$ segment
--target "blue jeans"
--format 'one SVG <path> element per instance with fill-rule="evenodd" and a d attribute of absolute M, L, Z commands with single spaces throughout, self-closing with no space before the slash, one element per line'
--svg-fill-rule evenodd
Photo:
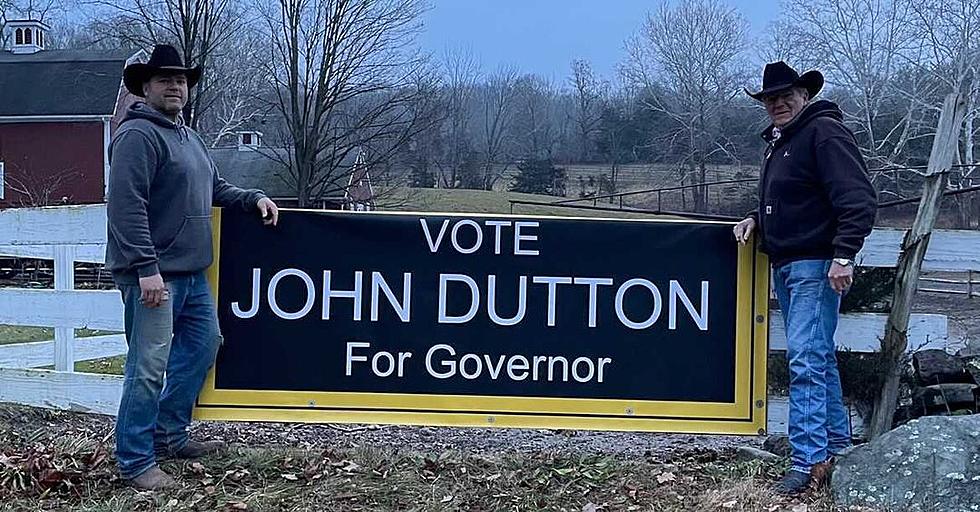
<path fill-rule="evenodd" d="M 789 439 L 792 449 L 792 470 L 808 473 L 812 466 L 838 454 L 851 444 L 848 414 L 843 402 L 834 341 L 841 297 L 831 286 L 827 277 L 831 260 L 803 260 L 788 263 L 774 269 L 774 283 L 785 325 L 790 383 Z"/>
<path fill-rule="evenodd" d="M 170 298 L 156 308 L 147 308 L 139 302 L 141 293 L 139 285 L 119 285 L 125 308 L 125 329 L 128 346 L 123 392 L 116 423 L 116 454 L 120 475 L 126 479 L 135 478 L 155 465 L 157 456 L 173 455 L 186 445 L 193 407 L 208 372 L 215 359 L 220 340 L 215 307 L 204 272 L 170 279 L 166 283 Z"/>

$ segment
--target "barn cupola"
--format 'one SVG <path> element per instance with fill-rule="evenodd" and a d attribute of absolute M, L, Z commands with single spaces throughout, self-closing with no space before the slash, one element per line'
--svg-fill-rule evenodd
<path fill-rule="evenodd" d="M 46 48 L 47 33 L 51 28 L 42 22 L 37 20 L 12 20 L 7 23 L 11 44 L 10 51 L 15 54 L 31 54 L 39 52 Z"/>
<path fill-rule="evenodd" d="M 255 131 L 240 131 L 238 134 L 238 148 L 240 151 L 253 150 L 261 146 L 261 139 L 263 135 L 261 132 Z"/>

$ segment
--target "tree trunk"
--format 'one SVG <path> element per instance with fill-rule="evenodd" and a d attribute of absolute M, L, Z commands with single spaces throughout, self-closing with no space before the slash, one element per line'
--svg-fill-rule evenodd
<path fill-rule="evenodd" d="M 706 176 L 707 172 L 706 163 L 703 159 L 700 163 L 699 172 L 699 180 L 700 186 L 697 188 L 700 205 L 699 212 L 706 213 L 708 206 L 708 198 L 707 187 L 705 184 L 707 181 Z"/>
<path fill-rule="evenodd" d="M 907 347 L 907 334 L 910 312 L 917 285 L 922 263 L 937 216 L 948 173 L 958 149 L 959 134 L 965 111 L 965 102 L 962 95 L 953 93 L 946 97 L 938 124 L 925 177 L 922 196 L 912 228 L 905 235 L 898 261 L 893 304 L 887 320 L 881 349 L 883 360 L 883 381 L 876 400 L 869 435 L 872 440 L 891 429 L 897 404 L 902 361 Z"/>
<path fill-rule="evenodd" d="M 976 78 L 971 85 L 964 125 L 964 142 L 962 163 L 972 166 L 962 169 L 953 188 L 965 188 L 971 185 L 966 177 L 970 172 L 975 161 L 974 156 L 974 138 L 973 133 L 974 127 L 976 99 L 974 93 L 976 89 Z M 968 230 L 971 226 L 971 197 L 967 195 L 961 196 L 954 199 L 958 216 L 957 228 Z"/>

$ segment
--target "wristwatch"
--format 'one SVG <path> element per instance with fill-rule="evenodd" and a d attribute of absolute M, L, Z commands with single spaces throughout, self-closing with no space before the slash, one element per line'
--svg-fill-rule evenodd
<path fill-rule="evenodd" d="M 853 264 L 853 260 L 846 258 L 834 258 L 833 261 L 834 262 L 841 266 L 845 267 Z"/>

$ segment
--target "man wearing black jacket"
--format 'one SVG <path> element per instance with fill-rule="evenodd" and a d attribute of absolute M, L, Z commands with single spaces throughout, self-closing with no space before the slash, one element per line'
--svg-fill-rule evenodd
<path fill-rule="evenodd" d="M 748 94 L 764 104 L 772 124 L 761 134 L 767 143 L 759 181 L 759 209 L 733 228 L 737 241 L 745 243 L 757 226 L 762 251 L 769 255 L 773 268 L 773 280 L 785 325 L 790 378 L 790 406 L 789 429 L 793 465 L 776 489 L 783 494 L 795 494 L 820 481 L 832 458 L 850 445 L 849 419 L 843 403 L 834 342 L 841 295 L 852 283 L 855 256 L 872 230 L 876 213 L 876 193 L 867 176 L 867 170 L 852 132 L 845 126 L 839 106 L 827 100 L 811 101 L 823 86 L 824 78 L 817 70 L 800 75 L 783 61 L 766 65 L 761 92 Z"/>

